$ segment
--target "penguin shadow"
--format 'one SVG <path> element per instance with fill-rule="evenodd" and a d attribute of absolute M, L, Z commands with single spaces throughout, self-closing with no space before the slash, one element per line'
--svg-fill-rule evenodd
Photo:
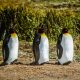
<path fill-rule="evenodd" d="M 61 65 L 57 62 L 49 62 L 46 64 L 53 65 Z"/>
<path fill-rule="evenodd" d="M 54 62 L 50 62 L 50 61 L 39 64 L 34 62 L 30 63 L 23 63 L 17 60 L 14 60 L 14 61 L 9 64 L 8 64 L 4 62 L 1 63 L 0 66 L 11 65 L 23 65 L 32 66 L 36 66 L 49 65 L 61 65 L 58 61 Z M 66 66 L 64 65 L 69 65 L 71 62 L 70 61 L 64 64 L 62 65 Z"/>
<path fill-rule="evenodd" d="M 12 62 L 8 64 L 9 63 L 3 62 L 1 63 L 0 66 L 12 65 L 27 65 L 25 64 L 21 62 L 20 63 L 17 59 Z"/>
<path fill-rule="evenodd" d="M 8 64 L 4 63 L 3 61 L 0 65 L 0 66 L 4 66 Z"/>
<path fill-rule="evenodd" d="M 51 62 L 45 62 L 41 64 L 37 64 L 33 62 L 31 63 L 25 63 L 27 64 L 17 61 L 19 62 L 9 64 L 5 63 L 4 62 L 0 64 L 0 66 L 13 65 L 21 65 L 34 66 L 38 66 L 51 65 L 62 65 L 62 64 L 61 64 L 58 62 L 53 63 Z M 65 66 L 66 66 L 70 64 L 71 63 L 67 63 L 63 64 L 64 67 Z"/>
<path fill-rule="evenodd" d="M 27 65 L 34 66 L 38 66 L 49 65 L 57 65 L 54 63 L 52 63 L 48 61 L 49 62 L 45 62 L 40 64 L 33 62 Z"/>
<path fill-rule="evenodd" d="M 48 65 L 48 64 L 51 65 L 55 65 L 55 63 L 45 62 L 41 64 L 33 63 L 35 62 L 29 63 L 23 63 L 19 62 L 14 64 L 18 65 L 22 65 L 33 66 L 37 66 Z"/>
<path fill-rule="evenodd" d="M 63 64 L 61 64 L 57 61 L 56 63 L 55 61 L 55 65 L 60 65 L 67 66 L 71 64 L 71 61 L 69 61 Z"/>

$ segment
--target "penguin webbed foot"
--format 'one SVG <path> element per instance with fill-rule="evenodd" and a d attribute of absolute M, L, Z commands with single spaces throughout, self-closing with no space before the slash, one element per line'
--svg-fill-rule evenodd
<path fill-rule="evenodd" d="M 9 65 L 5 62 L 2 62 L 0 65 L 1 66 Z"/>
<path fill-rule="evenodd" d="M 70 61 L 67 62 L 62 65 L 68 65 L 72 62 Z"/>
<path fill-rule="evenodd" d="M 68 65 L 72 62 L 70 61 L 69 61 L 65 63 L 61 64 L 59 61 L 54 64 L 61 65 Z"/>
<path fill-rule="evenodd" d="M 31 65 L 39 65 L 38 62 L 33 62 L 31 63 L 29 64 Z"/>
<path fill-rule="evenodd" d="M 59 61 L 54 64 L 61 65 Z"/>
<path fill-rule="evenodd" d="M 12 62 L 10 63 L 12 64 L 18 64 L 19 63 L 17 59 L 16 59 Z"/>
<path fill-rule="evenodd" d="M 39 65 L 49 64 L 48 60 L 47 62 L 44 62 Z"/>

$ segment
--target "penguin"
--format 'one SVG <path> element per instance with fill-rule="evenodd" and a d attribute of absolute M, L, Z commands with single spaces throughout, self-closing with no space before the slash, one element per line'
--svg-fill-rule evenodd
<path fill-rule="evenodd" d="M 3 42 L 3 50 L 2 48 L 3 54 L 3 63 L 6 64 L 12 64 L 17 61 L 18 57 L 18 50 L 19 44 L 18 37 L 15 31 L 13 31 L 15 30 L 11 28 L 10 27 L 9 32 L 5 38 Z"/>
<path fill-rule="evenodd" d="M 39 46 L 41 37 L 39 33 L 37 32 L 35 32 L 35 34 L 33 42 L 33 52 L 35 60 L 32 64 L 38 64 L 38 62 L 40 55 Z"/>
<path fill-rule="evenodd" d="M 59 35 L 57 43 L 57 50 L 58 64 L 60 64 L 65 65 L 71 63 L 73 60 L 73 56 L 74 51 L 73 47 L 74 49 L 73 44 L 73 39 L 71 35 L 71 34 L 68 33 L 68 29 L 67 28 L 63 28 L 62 31 L 63 32 Z"/>
<path fill-rule="evenodd" d="M 35 61 L 34 63 L 37 64 L 43 64 L 48 62 L 49 60 L 49 42 L 47 37 L 45 33 L 43 28 L 40 28 L 36 34 L 35 32 L 35 36 L 33 42 L 33 50 Z"/>

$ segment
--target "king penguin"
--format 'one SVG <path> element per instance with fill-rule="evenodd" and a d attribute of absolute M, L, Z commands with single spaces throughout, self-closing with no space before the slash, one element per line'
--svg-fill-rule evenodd
<path fill-rule="evenodd" d="M 35 60 L 35 64 L 43 64 L 48 62 L 49 60 L 49 42 L 47 37 L 44 31 L 44 29 L 40 28 L 38 31 L 38 33 L 36 33 L 33 41 L 33 51 Z"/>
<path fill-rule="evenodd" d="M 58 39 L 57 46 L 57 50 L 58 62 L 59 64 L 63 64 L 63 65 L 71 63 L 73 60 L 73 51 L 74 53 L 73 46 L 73 39 L 71 35 L 70 33 L 69 35 L 67 28 L 63 28 L 62 32 L 59 37 Z"/>
<path fill-rule="evenodd" d="M 18 50 L 19 44 L 18 37 L 14 30 L 15 29 L 10 28 L 9 31 L 9 33 L 3 42 L 4 43 L 3 46 L 4 46 L 3 49 L 3 63 L 6 64 L 11 64 L 15 62 L 16 60 L 17 62 L 18 56 Z"/>

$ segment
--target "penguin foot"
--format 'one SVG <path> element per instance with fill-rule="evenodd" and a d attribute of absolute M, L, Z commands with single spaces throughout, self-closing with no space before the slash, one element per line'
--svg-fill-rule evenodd
<path fill-rule="evenodd" d="M 49 62 L 44 62 L 39 65 L 49 64 Z"/>
<path fill-rule="evenodd" d="M 36 62 L 32 62 L 32 63 L 29 64 L 31 65 L 40 65 Z"/>
<path fill-rule="evenodd" d="M 60 64 L 60 62 L 56 62 L 55 64 L 60 65 L 68 65 L 72 62 L 70 61 L 67 62 L 63 64 Z"/>
<path fill-rule="evenodd" d="M 72 62 L 70 61 L 67 62 L 62 65 L 68 65 Z"/>
<path fill-rule="evenodd" d="M 57 62 L 54 64 L 60 65 L 62 65 L 58 62 Z"/>
<path fill-rule="evenodd" d="M 1 66 L 9 65 L 5 62 L 2 62 L 0 65 Z"/>
<path fill-rule="evenodd" d="M 16 59 L 12 62 L 10 63 L 13 64 L 17 64 L 18 62 L 18 60 Z"/>

